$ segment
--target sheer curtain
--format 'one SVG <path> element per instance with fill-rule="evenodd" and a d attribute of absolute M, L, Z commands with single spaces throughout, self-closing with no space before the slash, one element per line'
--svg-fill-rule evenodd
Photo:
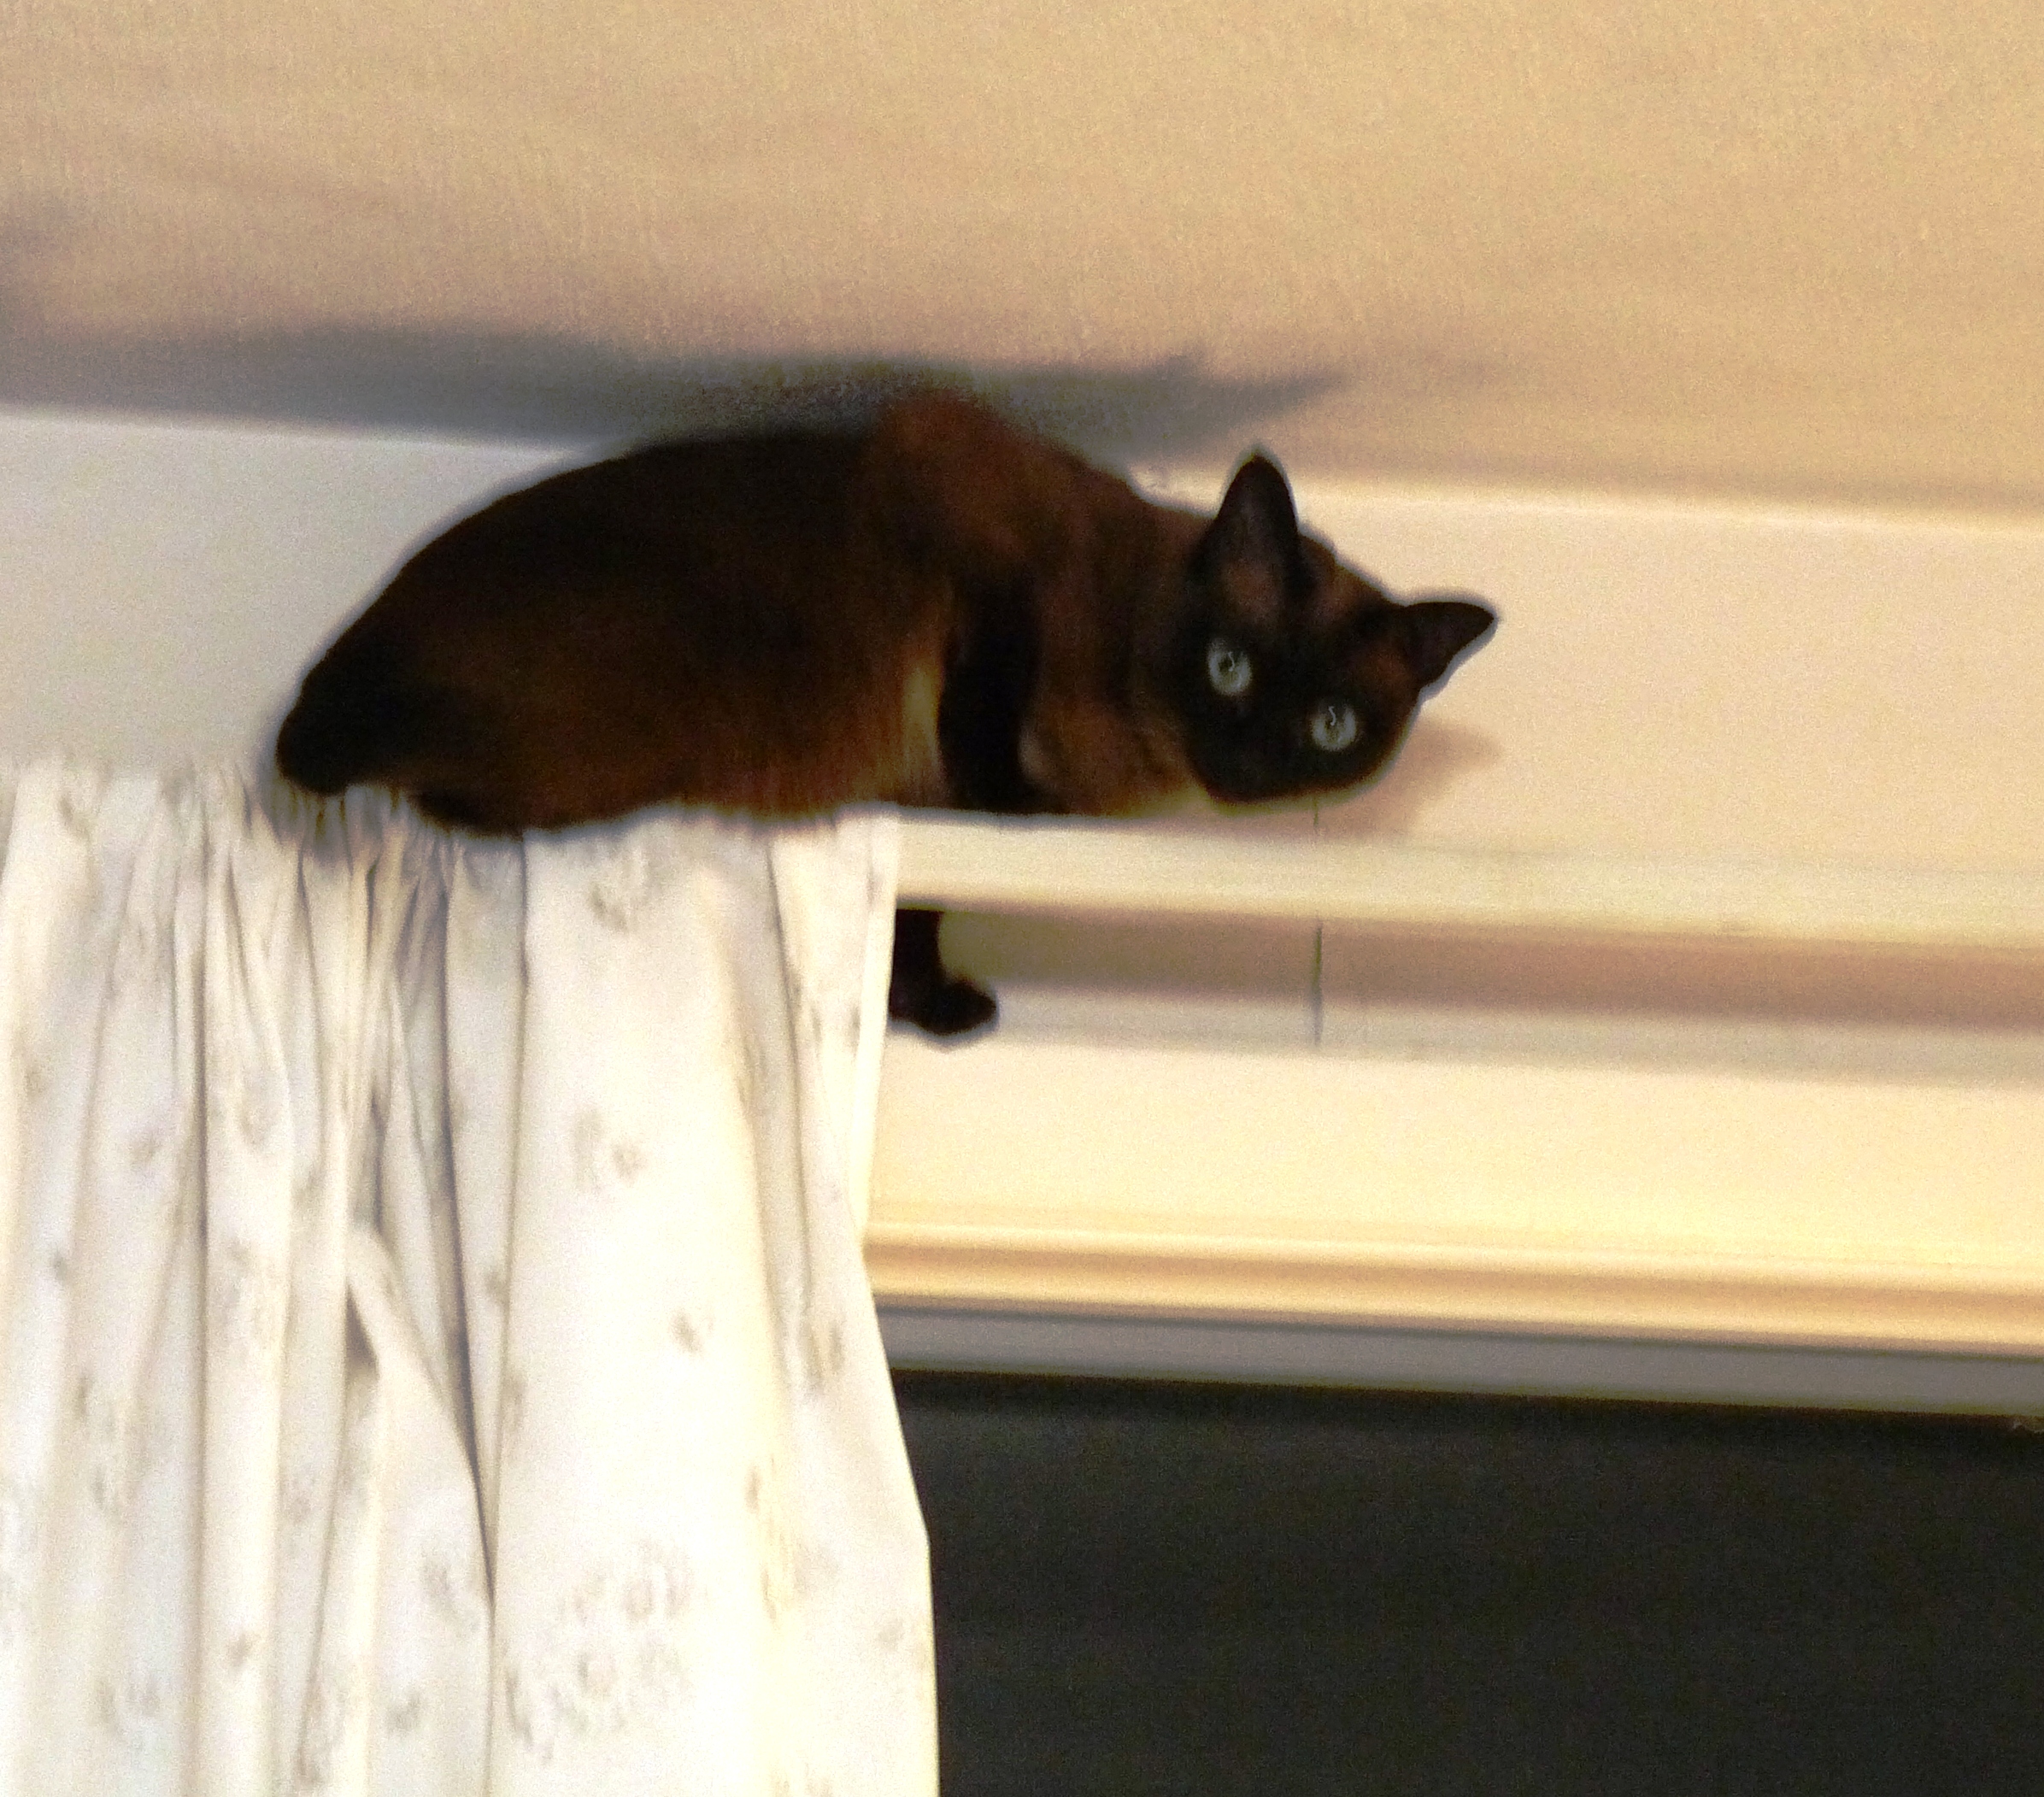
<path fill-rule="evenodd" d="M 896 839 L 884 815 L 772 831 L 678 813 L 513 843 L 464 843 L 361 799 L 277 823 L 235 773 L 112 780 L 56 763 L 0 782 L 0 1791 L 31 1793 L 504 1792 L 934 1793 L 936 1730 L 925 1547 L 859 1250 L 884 999 Z"/>

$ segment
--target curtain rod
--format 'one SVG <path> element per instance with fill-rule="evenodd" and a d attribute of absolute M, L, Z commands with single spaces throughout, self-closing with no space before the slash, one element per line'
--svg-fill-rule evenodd
<path fill-rule="evenodd" d="M 903 901 L 966 909 L 1313 919 L 1413 928 L 1597 936 L 1719 938 L 1915 950 L 2044 954 L 2044 875 L 1851 866 L 1751 863 L 1460 850 L 1354 840 L 1296 839 L 1092 823 L 902 815 L 899 894 Z"/>

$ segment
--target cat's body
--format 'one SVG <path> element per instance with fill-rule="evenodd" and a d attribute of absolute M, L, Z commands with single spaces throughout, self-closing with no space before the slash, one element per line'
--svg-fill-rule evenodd
<path fill-rule="evenodd" d="M 1489 609 L 1460 599 L 1398 605 L 1297 530 L 1283 477 L 1261 457 L 1245 463 L 1216 520 L 1146 501 L 1125 483 L 968 401 L 934 395 L 896 406 L 868 432 L 766 436 L 662 445 L 558 475 L 496 501 L 424 546 L 311 672 L 277 742 L 282 772 L 318 793 L 372 782 L 412 793 L 429 816 L 485 832 L 561 826 L 680 800 L 770 819 L 799 817 L 866 800 L 1017 813 L 1124 814 L 1199 789 L 1225 802 L 1282 797 L 1356 785 L 1389 757 L 1422 694 L 1493 621 Z M 933 913 L 902 913 L 893 1007 L 940 1034 L 990 1018 L 992 1001 L 937 964 Z"/>

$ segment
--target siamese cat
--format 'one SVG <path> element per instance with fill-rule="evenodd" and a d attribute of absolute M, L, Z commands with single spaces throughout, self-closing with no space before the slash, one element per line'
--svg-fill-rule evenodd
<path fill-rule="evenodd" d="M 936 393 L 899 402 L 866 431 L 757 435 L 660 444 L 555 475 L 487 504 L 420 549 L 309 672 L 275 745 L 279 771 L 314 794 L 373 782 L 409 794 L 430 818 L 481 833 L 563 827 L 672 800 L 781 820 L 868 801 L 1014 814 L 1118 815 L 1152 807 L 1195 789 L 1228 803 L 1341 791 L 1369 778 L 1391 757 L 1422 698 L 1495 623 L 1490 608 L 1463 596 L 1397 602 L 1299 527 L 1285 476 L 1260 454 L 1242 464 L 1213 518 L 1144 499 L 1125 482 L 965 398 Z M 898 913 L 890 1011 L 938 1037 L 990 1022 L 995 1000 L 942 966 L 935 911 Z"/>

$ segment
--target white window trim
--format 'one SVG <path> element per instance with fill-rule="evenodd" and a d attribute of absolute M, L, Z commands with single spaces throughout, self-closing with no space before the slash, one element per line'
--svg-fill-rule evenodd
<path fill-rule="evenodd" d="M 935 1365 L 972 1361 L 968 1318 L 1120 1327 L 1123 1348 L 1072 1350 L 1099 1370 L 1368 1369 L 1370 1348 L 1450 1336 L 1503 1343 L 1489 1363 L 1437 1349 L 1430 1362 L 1448 1383 L 1485 1385 L 1480 1364 L 1526 1363 L 1525 1342 L 1693 1345 L 1699 1350 L 1766 1351 L 1939 1357 L 1947 1371 L 1926 1381 L 1921 1366 L 1796 1378 L 1691 1376 L 1689 1386 L 1825 1401 L 1888 1401 L 1923 1389 L 2002 1409 L 2030 1388 L 2044 1354 L 2044 1231 L 2029 1228 L 2026 1192 L 2044 1209 L 2044 1096 L 2033 1079 L 1824 1080 L 1632 1065 L 1543 1068 L 1512 1054 L 1450 1064 L 1254 1045 L 1005 1038 L 947 1050 L 897 1033 L 887 1047 L 868 1260 L 895 1336 Z M 1388 926 L 1603 939 L 1658 937 L 1994 959 L 2044 957 L 2044 883 L 2017 875 L 1534 856 L 1094 826 L 905 819 L 902 891 L 905 901 L 978 908 L 1342 919 Z M 1661 1367 L 1651 1387 L 1676 1396 L 1686 1383 Z M 1708 1165 L 1721 1138 L 1730 1171 L 1719 1188 Z M 1195 1331 L 1163 1349 L 1160 1325 Z"/>

